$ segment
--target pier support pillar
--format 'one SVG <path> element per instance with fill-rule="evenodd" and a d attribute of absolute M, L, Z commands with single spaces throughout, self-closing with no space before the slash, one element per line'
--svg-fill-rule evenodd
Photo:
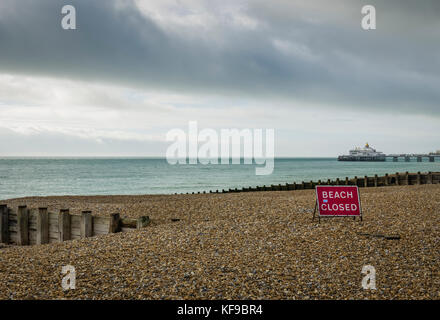
<path fill-rule="evenodd" d="M 1 204 L 0 207 L 0 243 L 8 244 L 9 242 L 9 219 L 8 214 L 9 210 L 6 204 Z"/>
<path fill-rule="evenodd" d="M 59 226 L 59 241 L 61 242 L 72 239 L 71 238 L 71 217 L 69 213 L 69 209 L 61 209 L 59 213 L 59 220 L 58 218 Z"/>
<path fill-rule="evenodd" d="M 28 245 L 29 243 L 29 228 L 28 230 L 29 222 L 29 210 L 28 210 L 26 205 L 23 205 L 18 207 L 17 216 L 17 244 L 20 245 Z"/>
<path fill-rule="evenodd" d="M 393 156 L 393 162 L 398 162 L 398 157 L 397 156 Z"/>
<path fill-rule="evenodd" d="M 417 156 L 417 162 L 422 162 L 422 157 L 421 156 Z"/>
<path fill-rule="evenodd" d="M 49 242 L 49 228 L 48 213 L 48 209 L 45 207 L 40 207 L 38 210 L 37 218 L 36 235 L 36 244 L 41 245 L 41 244 L 45 244 Z"/>
<path fill-rule="evenodd" d="M 410 157 L 409 156 L 405 156 L 405 160 L 406 162 L 410 162 Z"/>
<path fill-rule="evenodd" d="M 433 156 L 429 156 L 429 162 L 434 162 L 435 161 L 435 157 Z"/>

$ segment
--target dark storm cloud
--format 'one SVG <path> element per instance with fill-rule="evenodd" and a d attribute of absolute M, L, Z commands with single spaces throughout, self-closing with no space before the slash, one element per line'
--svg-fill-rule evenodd
<path fill-rule="evenodd" d="M 430 114 L 440 116 L 438 103 L 440 96 L 440 50 L 439 28 L 440 6 L 438 1 L 342 1 L 307 1 L 303 3 L 313 6 L 298 6 L 299 1 L 250 1 L 245 12 L 261 24 L 255 29 L 237 29 L 226 22 L 208 34 L 213 38 L 190 36 L 178 32 L 166 32 L 152 20 L 141 13 L 133 2 L 125 1 L 122 7 L 114 1 L 71 0 L 77 11 L 77 31 L 61 29 L 61 7 L 67 2 L 54 0 L 3 0 L 0 4 L 0 72 L 51 76 L 122 84 L 138 87 L 180 91 L 195 94 L 214 93 L 262 98 L 268 101 L 293 100 L 322 105 L 370 109 L 380 111 Z M 377 10 L 378 30 L 365 31 L 360 28 L 361 7 L 366 4 L 374 4 Z"/>

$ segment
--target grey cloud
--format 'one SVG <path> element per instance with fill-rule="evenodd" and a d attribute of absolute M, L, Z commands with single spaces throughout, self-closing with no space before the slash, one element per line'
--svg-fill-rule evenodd
<path fill-rule="evenodd" d="M 41 131 L 40 133 L 29 135 L 18 133 L 9 129 L 0 127 L 0 156 L 54 156 L 54 149 L 57 156 L 155 156 L 165 154 L 167 144 L 160 141 L 149 141 L 127 140 L 113 139 L 109 138 L 95 139 L 83 138 L 69 134 L 57 132 Z"/>
<path fill-rule="evenodd" d="M 213 93 L 223 95 L 238 95 L 264 99 L 272 106 L 278 100 L 292 100 L 333 107 L 346 107 L 379 111 L 429 114 L 440 116 L 439 100 L 440 96 L 440 63 L 438 33 L 429 30 L 438 26 L 439 1 L 421 1 L 416 5 L 411 1 L 368 1 L 378 9 L 378 31 L 363 31 L 360 27 L 362 1 L 313 1 L 313 7 L 299 6 L 297 1 L 250 1 L 245 12 L 262 23 L 260 27 L 254 30 L 233 28 L 226 23 L 211 31 L 212 41 L 175 32 L 166 32 L 147 17 L 141 14 L 133 2 L 125 1 L 123 7 L 115 6 L 116 0 L 106 1 L 69 0 L 76 7 L 78 31 L 65 31 L 60 28 L 62 0 L 2 0 L 0 18 L 0 72 L 46 75 L 57 77 L 114 83 L 143 88 L 152 88 L 196 94 Z M 276 38 L 292 46 L 293 50 L 287 53 L 276 49 L 272 43 Z M 307 59 L 307 53 L 314 58 Z"/>

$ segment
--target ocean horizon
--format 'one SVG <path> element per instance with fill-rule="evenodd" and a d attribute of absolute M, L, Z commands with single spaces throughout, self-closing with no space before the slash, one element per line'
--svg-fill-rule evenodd
<path fill-rule="evenodd" d="M 393 161 L 377 162 L 339 162 L 336 157 L 275 157 L 273 174 L 256 176 L 255 168 L 262 165 L 234 164 L 205 165 L 201 164 L 170 165 L 165 158 L 152 157 L 30 157 L 0 157 L 0 200 L 20 197 L 35 196 L 70 195 L 124 195 L 185 193 L 221 190 L 223 189 L 260 186 L 266 185 L 332 179 L 358 176 L 402 172 L 415 172 L 440 171 L 440 162 Z"/>

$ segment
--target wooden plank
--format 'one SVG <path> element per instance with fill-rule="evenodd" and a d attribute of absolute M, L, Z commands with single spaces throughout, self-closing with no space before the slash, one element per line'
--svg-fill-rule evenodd
<path fill-rule="evenodd" d="M 37 231 L 35 230 L 29 230 L 29 244 L 32 245 L 36 245 L 37 243 Z"/>
<path fill-rule="evenodd" d="M 6 204 L 2 204 L 1 206 L 0 204 L 0 243 L 3 243 L 8 244 L 9 242 L 9 233 L 8 212 L 9 212 L 8 208 Z"/>
<path fill-rule="evenodd" d="M 74 228 L 78 228 L 78 229 L 80 228 L 81 216 L 79 215 L 71 215 L 71 226 L 72 230 Z"/>
<path fill-rule="evenodd" d="M 91 213 L 91 211 L 83 211 L 81 215 L 80 228 L 80 232 L 81 238 L 91 237 L 93 234 L 93 219 Z"/>
<path fill-rule="evenodd" d="M 60 242 L 70 240 L 71 238 L 71 216 L 69 213 L 69 209 L 61 209 L 59 213 L 59 240 Z"/>
<path fill-rule="evenodd" d="M 137 219 L 123 218 L 120 223 L 122 228 L 128 229 L 129 228 L 136 229 L 137 225 Z"/>
<path fill-rule="evenodd" d="M 52 224 L 49 227 L 49 231 L 50 233 L 54 233 L 58 234 L 59 230 L 59 229 L 58 225 Z"/>
<path fill-rule="evenodd" d="M 109 228 L 109 233 L 115 233 L 120 231 L 120 217 L 119 213 L 114 213 L 110 215 Z"/>
<path fill-rule="evenodd" d="M 75 233 L 74 231 L 72 228 L 71 237 L 72 240 L 81 239 L 80 231 L 79 229 L 75 229 Z"/>
<path fill-rule="evenodd" d="M 93 236 L 104 235 L 108 234 L 108 232 L 106 231 L 93 230 Z"/>
<path fill-rule="evenodd" d="M 139 229 L 143 228 L 149 224 L 150 223 L 150 219 L 149 216 L 142 216 L 137 219 L 137 229 Z"/>
<path fill-rule="evenodd" d="M 109 218 L 99 217 L 93 217 L 93 234 L 108 234 L 110 226 L 110 220 Z"/>
<path fill-rule="evenodd" d="M 28 210 L 26 205 L 23 205 L 18 207 L 17 215 L 18 221 L 18 225 L 17 223 L 18 228 L 17 233 L 18 237 L 17 241 L 19 246 L 20 245 L 28 245 L 29 243 L 29 232 L 28 228 L 29 216 L 29 210 Z"/>
<path fill-rule="evenodd" d="M 80 228 L 72 228 L 71 231 L 71 236 L 79 236 L 81 235 L 81 231 Z"/>
<path fill-rule="evenodd" d="M 9 237 L 9 244 L 13 244 L 17 245 L 18 243 L 18 237 L 16 232 L 10 232 Z"/>
<path fill-rule="evenodd" d="M 38 209 L 37 222 L 37 236 L 36 243 L 39 244 L 43 244 L 48 243 L 49 239 L 49 226 L 48 213 L 47 208 L 42 207 Z"/>
<path fill-rule="evenodd" d="M 51 237 L 49 239 L 49 243 L 58 243 L 59 242 L 58 233 L 57 236 L 55 238 Z"/>

